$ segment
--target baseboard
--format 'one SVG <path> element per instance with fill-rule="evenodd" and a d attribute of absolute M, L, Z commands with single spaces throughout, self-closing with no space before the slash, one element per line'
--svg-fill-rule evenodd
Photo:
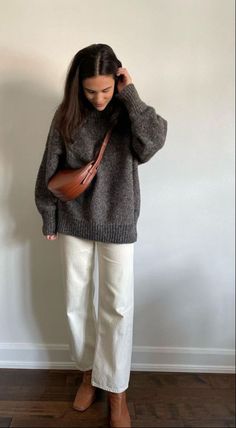
<path fill-rule="evenodd" d="M 204 348 L 163 347 L 133 346 L 131 371 L 183 372 L 201 372 L 224 373 L 235 373 L 235 354 L 234 349 Z M 76 369 L 75 363 L 71 360 L 70 356 L 69 345 L 49 344 L 15 343 L 0 343 L 0 368 L 7 368 L 44 369 Z"/>

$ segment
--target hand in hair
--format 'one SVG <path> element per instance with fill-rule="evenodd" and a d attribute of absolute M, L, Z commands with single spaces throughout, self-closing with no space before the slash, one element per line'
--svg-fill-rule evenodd
<path fill-rule="evenodd" d="M 121 92 L 124 87 L 131 83 L 132 83 L 132 79 L 126 68 L 120 67 L 119 66 L 117 73 L 116 73 L 119 78 L 117 84 L 117 88 L 118 92 Z"/>

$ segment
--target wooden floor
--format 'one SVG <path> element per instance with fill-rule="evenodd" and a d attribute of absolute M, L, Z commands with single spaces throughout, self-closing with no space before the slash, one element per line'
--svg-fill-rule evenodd
<path fill-rule="evenodd" d="M 234 386 L 234 374 L 208 374 L 141 372 L 131 371 L 130 382 L 127 392 L 127 400 L 133 427 L 235 427 Z M 89 409 L 84 412 L 78 412 L 71 407 L 76 392 L 82 378 L 82 373 L 76 370 L 47 370 L 13 369 L 0 369 L 0 427 L 39 427 L 109 427 L 107 392 L 103 390 L 98 389 L 98 398 Z"/>

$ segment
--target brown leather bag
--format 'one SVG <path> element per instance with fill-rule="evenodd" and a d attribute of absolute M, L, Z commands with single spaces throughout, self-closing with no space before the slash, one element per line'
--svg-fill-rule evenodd
<path fill-rule="evenodd" d="M 96 174 L 101 161 L 102 157 L 111 135 L 112 127 L 106 134 L 100 150 L 98 154 L 97 158 L 91 161 L 87 164 L 78 169 L 64 169 L 59 171 L 49 180 L 48 184 L 48 188 L 56 197 L 65 202 L 72 200 L 78 197 L 81 193 L 85 191 L 89 185 Z"/>

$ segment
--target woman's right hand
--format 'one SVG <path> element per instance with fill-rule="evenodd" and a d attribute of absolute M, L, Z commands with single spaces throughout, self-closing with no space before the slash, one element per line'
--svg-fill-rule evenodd
<path fill-rule="evenodd" d="M 54 235 L 46 235 L 46 239 L 51 240 L 56 240 L 57 238 L 57 234 L 52 234 Z"/>

